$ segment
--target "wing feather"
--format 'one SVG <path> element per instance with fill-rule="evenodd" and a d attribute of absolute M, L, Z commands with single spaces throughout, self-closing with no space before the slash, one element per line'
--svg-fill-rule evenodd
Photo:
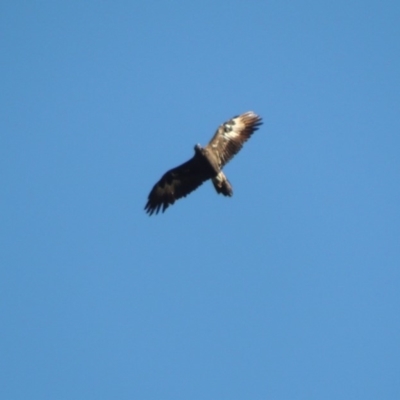
<path fill-rule="evenodd" d="M 215 153 L 219 161 L 219 166 L 221 168 L 227 163 L 239 152 L 243 145 L 259 127 L 262 123 L 261 117 L 250 111 L 235 117 L 221 125 L 219 127 L 206 148 Z"/>
<path fill-rule="evenodd" d="M 150 215 L 157 213 L 161 210 L 163 212 L 177 200 L 188 195 L 190 193 L 196 189 L 205 181 L 211 177 L 210 173 L 204 166 L 201 159 L 196 155 L 183 164 L 166 172 L 159 181 L 155 184 L 148 197 L 147 203 L 145 207 L 146 212 Z"/>

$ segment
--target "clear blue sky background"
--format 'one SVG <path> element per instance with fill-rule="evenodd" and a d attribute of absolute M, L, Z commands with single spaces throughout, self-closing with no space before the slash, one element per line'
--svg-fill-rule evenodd
<path fill-rule="evenodd" d="M 400 399 L 400 3 L 396 1 L 359 1 L 123 1 L 105 2 L 3 1 L 0 9 L 1 73 L 0 166 L 1 201 L 0 217 L 0 397 L 5 400 L 52 399 Z M 206 144 L 220 123 L 250 109 L 263 116 L 264 124 L 225 170 L 235 189 L 233 198 L 218 197 L 209 182 L 162 214 L 148 218 L 143 210 L 149 190 L 164 172 L 192 157 L 194 143 Z"/>

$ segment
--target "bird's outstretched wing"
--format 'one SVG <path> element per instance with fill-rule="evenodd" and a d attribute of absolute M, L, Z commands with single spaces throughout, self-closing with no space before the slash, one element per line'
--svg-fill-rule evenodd
<path fill-rule="evenodd" d="M 237 154 L 244 144 L 259 127 L 262 124 L 261 117 L 250 111 L 234 117 L 230 120 L 220 125 L 213 137 L 206 147 L 208 150 L 213 152 L 217 157 L 219 161 L 219 167 L 221 168 Z"/>
<path fill-rule="evenodd" d="M 164 211 L 177 200 L 188 195 L 190 193 L 196 189 L 205 181 L 211 177 L 209 169 L 205 168 L 201 158 L 195 154 L 193 158 L 181 165 L 166 172 L 159 181 L 155 184 L 148 197 L 147 203 L 145 207 L 146 212 L 151 216 L 155 211 L 156 215 L 160 210 Z"/>

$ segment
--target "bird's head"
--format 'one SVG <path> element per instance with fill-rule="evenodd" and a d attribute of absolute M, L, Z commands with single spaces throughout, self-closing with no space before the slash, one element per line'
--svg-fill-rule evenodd
<path fill-rule="evenodd" d="M 195 154 L 196 153 L 198 153 L 202 154 L 203 149 L 200 144 L 196 144 L 194 147 Z"/>

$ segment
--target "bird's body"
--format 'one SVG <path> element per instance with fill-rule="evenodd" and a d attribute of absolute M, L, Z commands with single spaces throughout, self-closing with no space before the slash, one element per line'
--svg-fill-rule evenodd
<path fill-rule="evenodd" d="M 161 208 L 163 212 L 178 199 L 187 195 L 196 189 L 206 180 L 211 179 L 217 192 L 227 196 L 232 196 L 233 192 L 232 187 L 222 170 L 223 166 L 242 148 L 243 144 L 261 124 L 261 118 L 251 111 L 235 117 L 220 126 L 207 146 L 203 148 L 198 143 L 194 148 L 195 153 L 193 157 L 183 164 L 166 172 L 162 177 L 154 186 L 149 195 L 145 210 L 151 215 L 155 212 L 157 215 Z"/>

